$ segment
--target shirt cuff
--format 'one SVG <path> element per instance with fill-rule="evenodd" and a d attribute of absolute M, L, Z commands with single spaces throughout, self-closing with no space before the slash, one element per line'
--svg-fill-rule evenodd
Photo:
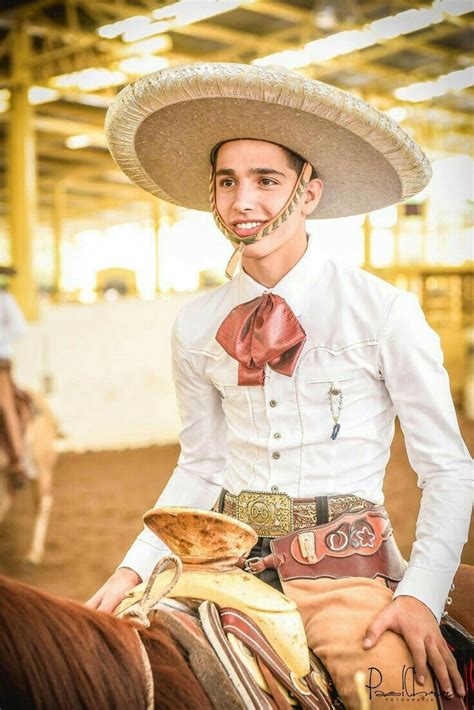
<path fill-rule="evenodd" d="M 163 543 L 159 546 L 138 538 L 129 549 L 121 563 L 118 566 L 118 568 L 125 567 L 129 568 L 136 572 L 140 577 L 142 581 L 148 580 L 155 566 L 159 560 L 170 552 L 168 547 Z"/>
<path fill-rule="evenodd" d="M 394 594 L 393 598 L 404 595 L 416 598 L 425 604 L 432 612 L 439 624 L 447 600 L 454 575 L 454 573 L 449 571 L 434 571 L 414 566 L 409 566 L 406 571 Z"/>

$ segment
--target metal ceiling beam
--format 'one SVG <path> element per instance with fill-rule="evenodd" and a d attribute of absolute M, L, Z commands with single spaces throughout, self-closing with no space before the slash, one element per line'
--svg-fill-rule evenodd
<path fill-rule="evenodd" d="M 74 120 L 70 120 L 66 118 L 57 118 L 53 116 L 45 116 L 40 114 L 35 116 L 34 121 L 34 128 L 39 132 L 56 135 L 65 136 L 70 136 L 78 134 L 90 134 L 96 136 L 105 136 L 104 131 L 96 124 Z M 0 123 L 8 124 L 10 120 L 9 113 L 0 114 Z"/>
<path fill-rule="evenodd" d="M 83 196 L 90 196 L 93 200 L 97 196 L 107 196 L 114 200 L 117 196 L 124 197 L 130 200 L 145 200 L 146 196 L 142 190 L 133 184 L 111 183 L 105 181 L 91 180 L 84 181 L 78 180 L 72 180 L 70 175 L 66 175 L 60 179 L 68 195 Z M 40 190 L 48 193 L 58 181 L 50 178 L 43 178 L 39 180 Z"/>
<path fill-rule="evenodd" d="M 295 6 L 287 2 L 276 3 L 269 0 L 258 0 L 257 2 L 248 4 L 245 9 L 247 9 L 258 14 L 262 14 L 267 15 L 291 22 L 304 22 L 311 19 L 312 11 L 301 7 Z"/>
<path fill-rule="evenodd" d="M 20 6 L 10 8 L 9 10 L 5 11 L 5 16 L 9 16 L 15 18 L 20 18 L 25 19 L 38 11 L 41 11 L 52 5 L 57 4 L 57 0 L 35 0 L 35 1 L 24 4 Z"/>
<path fill-rule="evenodd" d="M 263 40 L 263 45 L 267 45 L 266 39 L 259 36 L 238 30 L 215 25 L 208 21 L 202 21 L 198 23 L 176 28 L 172 33 L 188 37 L 227 44 L 230 50 L 235 45 L 251 49 L 255 49 L 255 43 Z"/>

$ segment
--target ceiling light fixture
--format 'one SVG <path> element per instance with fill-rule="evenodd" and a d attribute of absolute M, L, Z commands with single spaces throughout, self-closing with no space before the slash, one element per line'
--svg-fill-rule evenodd
<path fill-rule="evenodd" d="M 248 4 L 256 0 L 207 0 L 203 2 L 196 2 L 196 0 L 182 0 L 157 9 L 151 13 L 152 17 L 142 16 L 136 16 L 100 27 L 96 31 L 99 36 L 109 39 L 113 39 L 121 36 L 124 42 L 134 42 L 166 32 L 175 28 L 185 26 L 237 8 L 243 4 Z"/>
<path fill-rule="evenodd" d="M 121 71 L 131 75 L 138 76 L 144 75 L 156 71 L 158 71 L 169 66 L 169 61 L 163 57 L 161 57 L 150 55 L 146 55 L 142 56 L 138 56 L 130 57 L 119 62 L 118 67 Z"/>
<path fill-rule="evenodd" d="M 293 69 L 300 68 L 307 66 L 311 63 L 311 59 L 308 53 L 304 50 L 286 50 L 272 54 L 266 56 L 255 60 L 251 63 L 261 66 L 264 66 L 276 64 L 282 66 Z"/>
<path fill-rule="evenodd" d="M 39 105 L 50 102 L 55 101 L 60 97 L 60 93 L 58 90 L 45 87 L 37 86 L 31 86 L 28 91 L 28 99 L 30 104 L 35 105 Z"/>
<path fill-rule="evenodd" d="M 370 27 L 376 36 L 382 39 L 391 39 L 406 34 L 423 29 L 432 25 L 442 22 L 444 18 L 444 13 L 439 9 L 428 8 L 417 10 L 413 9 L 401 12 L 393 16 L 389 16 L 370 23 Z"/>
<path fill-rule="evenodd" d="M 79 134 L 81 135 L 76 135 L 68 137 L 65 141 L 65 145 L 69 148 L 73 150 L 91 146 L 92 144 L 92 137 L 86 134 Z"/>
<path fill-rule="evenodd" d="M 402 106 L 394 106 L 385 112 L 388 116 L 394 120 L 399 123 L 405 120 L 408 114 L 407 109 Z"/>
<path fill-rule="evenodd" d="M 442 12 L 455 16 L 460 16 L 474 11 L 474 5 L 472 0 L 440 0 L 432 2 L 432 6 L 434 10 L 439 8 Z"/>
<path fill-rule="evenodd" d="M 5 113 L 9 110 L 10 106 L 10 91 L 7 89 L 0 89 L 0 113 Z"/>
<path fill-rule="evenodd" d="M 55 88 L 64 89 L 77 89 L 81 91 L 96 91 L 105 88 L 122 84 L 127 81 L 126 75 L 122 72 L 109 70 L 104 68 L 91 67 L 83 70 L 53 77 L 50 81 L 51 85 Z"/>
<path fill-rule="evenodd" d="M 132 17 L 99 27 L 96 31 L 100 37 L 108 39 L 114 39 L 127 32 L 134 31 L 142 29 L 151 23 L 151 18 L 146 16 L 132 16 Z"/>
<path fill-rule="evenodd" d="M 418 82 L 395 90 L 394 95 L 399 99 L 404 101 L 417 102 L 427 100 L 455 91 L 460 91 L 474 85 L 474 65 L 463 70 L 456 71 L 443 75 L 432 81 Z"/>
<path fill-rule="evenodd" d="M 171 37 L 166 34 L 161 34 L 161 35 L 140 41 L 127 45 L 126 49 L 134 55 L 142 54 L 147 55 L 157 54 L 165 52 L 171 51 L 173 47 L 173 43 Z"/>
<path fill-rule="evenodd" d="M 338 32 L 308 43 L 302 48 L 294 50 L 286 50 L 255 59 L 252 63 L 258 65 L 274 64 L 291 68 L 300 68 L 312 63 L 320 63 L 328 61 L 336 57 L 366 48 L 396 37 L 423 29 L 434 24 L 442 22 L 446 14 L 459 15 L 474 10 L 473 0 L 440 0 L 433 3 L 431 7 L 415 10 L 408 10 L 372 22 L 363 29 Z"/>
<path fill-rule="evenodd" d="M 103 132 L 95 132 L 97 133 L 80 134 L 72 135 L 65 140 L 65 145 L 69 148 L 74 150 L 88 147 L 103 148 L 107 148 L 107 143 Z"/>

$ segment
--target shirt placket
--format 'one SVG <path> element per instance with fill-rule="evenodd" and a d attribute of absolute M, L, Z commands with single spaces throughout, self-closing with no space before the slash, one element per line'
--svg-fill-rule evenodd
<path fill-rule="evenodd" d="M 281 469 L 284 457 L 284 453 L 282 449 L 283 437 L 283 422 L 284 402 L 280 392 L 277 391 L 275 378 L 272 377 L 270 368 L 265 364 L 265 385 L 264 389 L 265 405 L 269 427 L 268 463 L 269 477 L 267 483 L 267 488 L 273 490 L 279 489 L 281 482 Z"/>

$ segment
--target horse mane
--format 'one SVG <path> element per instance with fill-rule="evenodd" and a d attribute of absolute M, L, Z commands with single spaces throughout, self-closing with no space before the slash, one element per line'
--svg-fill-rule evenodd
<path fill-rule="evenodd" d="M 155 707 L 160 709 L 183 708 L 211 708 L 209 700 L 187 665 L 184 650 L 177 645 L 168 632 L 161 624 L 155 622 L 149 630 L 138 628 L 135 622 L 86 608 L 76 602 L 56 597 L 0 576 L 0 707 L 4 710 L 27 708 L 42 710 L 69 708 L 76 710 L 122 710 L 129 707 L 137 710 L 146 709 L 145 673 L 136 633 L 137 629 L 149 656 L 155 684 Z"/>

